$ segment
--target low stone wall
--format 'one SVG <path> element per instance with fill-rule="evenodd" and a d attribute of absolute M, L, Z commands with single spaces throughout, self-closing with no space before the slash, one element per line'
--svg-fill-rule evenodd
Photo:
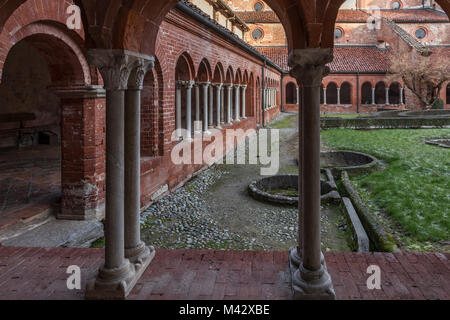
<path fill-rule="evenodd" d="M 431 128 L 441 128 L 450 127 L 450 118 L 432 118 L 410 117 L 393 117 L 389 118 L 375 117 L 369 118 L 357 118 L 353 119 L 335 118 L 321 118 L 321 128 L 324 130 L 338 128 L 342 128 L 362 130 L 379 129 L 408 129 Z"/>
<path fill-rule="evenodd" d="M 378 160 L 372 156 L 367 154 L 357 152 L 347 151 L 333 151 L 331 152 L 322 152 L 320 157 L 321 159 L 321 164 L 322 168 L 326 168 L 330 169 L 334 177 L 339 177 L 343 171 L 347 171 L 350 176 L 355 176 L 374 171 L 379 170 L 381 166 L 380 165 Z"/>
<path fill-rule="evenodd" d="M 350 181 L 347 172 L 344 171 L 341 177 L 343 185 L 348 195 L 352 202 L 362 224 L 366 232 L 370 239 L 371 243 L 370 242 L 372 251 L 387 252 L 394 252 L 395 244 L 392 237 L 385 229 L 377 220 L 374 213 L 366 206 L 364 202 Z"/>

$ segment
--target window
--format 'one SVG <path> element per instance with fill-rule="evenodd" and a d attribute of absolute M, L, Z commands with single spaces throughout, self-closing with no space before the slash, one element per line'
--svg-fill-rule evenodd
<path fill-rule="evenodd" d="M 398 1 L 394 1 L 392 4 L 392 9 L 397 10 L 399 10 L 401 7 L 401 3 Z"/>
<path fill-rule="evenodd" d="M 343 33 L 342 29 L 336 28 L 334 32 L 334 38 L 336 39 L 338 39 L 342 38 L 343 34 Z"/>
<path fill-rule="evenodd" d="M 372 87 L 371 83 L 367 82 L 365 82 L 362 87 L 361 98 L 361 102 L 363 105 L 367 105 L 372 104 Z"/>
<path fill-rule="evenodd" d="M 450 83 L 449 83 L 446 88 L 446 104 L 450 104 Z"/>
<path fill-rule="evenodd" d="M 338 103 L 337 92 L 337 86 L 335 83 L 332 83 L 328 84 L 326 92 L 326 103 L 329 105 L 335 105 Z"/>
<path fill-rule="evenodd" d="M 257 12 L 262 11 L 263 7 L 263 4 L 260 2 L 258 2 L 254 4 L 254 10 Z"/>
<path fill-rule="evenodd" d="M 427 33 L 425 29 L 424 28 L 420 28 L 416 30 L 415 34 L 416 38 L 420 39 L 424 39 L 426 37 Z"/>
<path fill-rule="evenodd" d="M 341 86 L 340 91 L 340 101 L 341 105 L 350 105 L 351 103 L 351 86 L 348 82 L 344 82 Z"/>
<path fill-rule="evenodd" d="M 289 82 L 286 86 L 286 104 L 296 104 L 298 103 L 297 98 L 297 89 L 296 85 L 292 82 Z"/>
<path fill-rule="evenodd" d="M 260 40 L 263 36 L 263 31 L 260 29 L 256 29 L 252 32 L 252 36 L 254 40 Z"/>

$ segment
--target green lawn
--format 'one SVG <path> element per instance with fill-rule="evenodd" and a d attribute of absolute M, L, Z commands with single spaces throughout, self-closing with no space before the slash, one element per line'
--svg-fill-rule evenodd
<path fill-rule="evenodd" d="M 423 242 L 450 241 L 450 150 L 428 145 L 424 143 L 425 138 L 444 137 L 450 137 L 450 129 L 394 130 L 359 131 L 343 129 L 335 129 L 322 132 L 322 138 L 326 145 L 334 149 L 341 149 L 357 151 L 368 153 L 387 163 L 388 167 L 385 170 L 365 175 L 352 179 L 368 198 L 367 200 L 393 217 L 394 222 L 399 223 L 412 241 Z"/>

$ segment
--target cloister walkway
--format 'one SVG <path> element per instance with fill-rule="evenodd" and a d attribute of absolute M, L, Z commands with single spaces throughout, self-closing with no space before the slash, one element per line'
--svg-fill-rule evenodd
<path fill-rule="evenodd" d="M 157 250 L 156 257 L 130 294 L 129 299 L 184 299 L 188 300 L 207 299 L 240 299 L 263 300 L 291 299 L 287 252 L 214 251 L 206 250 Z M 450 299 L 450 254 L 394 253 L 338 253 L 330 252 L 325 254 L 329 271 L 332 276 L 337 299 Z M 82 270 L 82 288 L 87 278 L 91 278 L 104 258 L 102 249 L 54 248 L 26 248 L 0 247 L 0 299 L 83 299 L 83 292 L 79 290 L 68 290 L 66 284 L 68 265 L 78 265 Z M 368 290 L 366 284 L 368 276 L 366 272 L 369 265 L 378 265 L 381 269 L 381 290 Z"/>

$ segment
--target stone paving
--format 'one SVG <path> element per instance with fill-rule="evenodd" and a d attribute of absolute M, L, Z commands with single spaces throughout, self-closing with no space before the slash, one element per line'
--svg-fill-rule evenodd
<path fill-rule="evenodd" d="M 200 299 L 219 300 L 223 299 L 264 300 L 290 299 L 290 277 L 288 267 L 288 253 L 283 251 L 224 251 L 202 250 L 158 250 L 155 259 L 132 291 L 128 299 L 145 299 L 196 300 Z M 347 253 L 327 252 L 325 256 L 338 299 L 450 299 L 450 254 L 392 253 Z M 66 268 L 71 265 L 79 265 L 82 270 L 82 288 L 88 278 L 92 277 L 103 260 L 103 249 L 51 248 L 28 248 L 0 247 L 0 299 L 83 299 L 83 292 L 79 290 L 69 291 L 66 286 Z M 368 290 L 366 284 L 368 276 L 366 270 L 369 265 L 378 265 L 381 269 L 381 290 Z"/>
<path fill-rule="evenodd" d="M 61 179 L 60 148 L 51 146 L 36 146 L 27 148 L 0 150 L 0 157 L 0 230 L 7 228 L 21 221 L 29 219 L 37 215 L 50 210 L 58 203 L 61 195 Z"/>

